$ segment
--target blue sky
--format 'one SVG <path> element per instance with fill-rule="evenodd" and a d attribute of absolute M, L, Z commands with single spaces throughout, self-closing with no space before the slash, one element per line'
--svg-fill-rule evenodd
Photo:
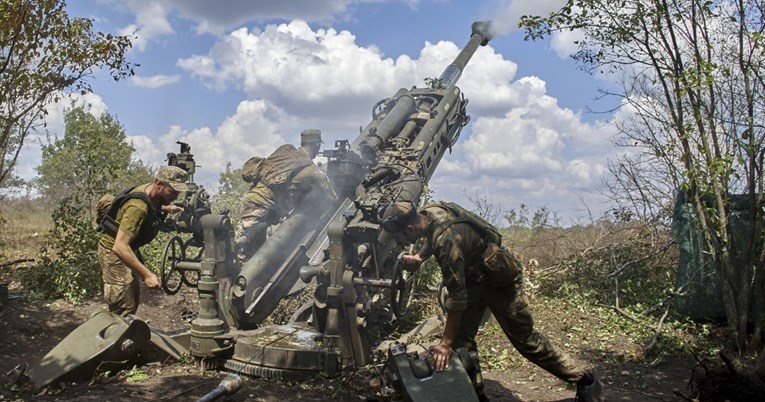
<path fill-rule="evenodd" d="M 506 211 L 525 203 L 532 211 L 544 206 L 571 221 L 584 216 L 584 206 L 597 213 L 609 207 L 597 190 L 609 158 L 619 151 L 608 142 L 614 131 L 609 122 L 614 116 L 586 113 L 586 107 L 603 110 L 614 106 L 594 99 L 608 82 L 581 72 L 569 58 L 576 33 L 567 33 L 541 42 L 524 42 L 522 32 L 513 29 L 521 14 L 545 13 L 564 4 L 561 0 L 515 1 L 391 0 L 71 0 L 67 8 L 72 16 L 94 18 L 96 30 L 129 35 L 135 39 L 129 58 L 141 65 L 133 78 L 115 83 L 99 72 L 91 82 L 95 92 L 80 100 L 91 103 L 94 113 L 108 111 L 121 121 L 141 160 L 156 166 L 162 165 L 168 152 L 178 152 L 177 140 L 189 143 L 200 166 L 194 179 L 214 192 L 219 174 L 228 162 L 238 167 L 251 155 L 266 155 L 283 142 L 297 143 L 302 128 L 320 128 L 328 145 L 337 139 L 353 140 L 370 119 L 371 107 L 378 100 L 393 95 L 399 87 L 424 86 L 424 78 L 439 76 L 469 38 L 472 21 L 492 19 L 500 34 L 474 55 L 458 83 L 469 100 L 468 111 L 472 118 L 451 154 L 447 154 L 430 183 L 436 199 L 448 199 L 467 204 L 465 194 L 483 195 Z M 22 177 L 32 177 L 39 160 L 39 142 L 28 143 L 17 170 Z M 52 108 L 48 130 L 61 134 L 61 107 Z"/>

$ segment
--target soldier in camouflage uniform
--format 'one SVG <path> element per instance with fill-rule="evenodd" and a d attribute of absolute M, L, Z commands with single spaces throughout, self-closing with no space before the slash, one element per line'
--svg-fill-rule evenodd
<path fill-rule="evenodd" d="M 102 232 L 98 246 L 98 258 L 104 284 L 104 297 L 110 311 L 123 316 L 136 313 L 139 303 L 140 290 L 139 277 L 143 279 L 148 288 L 160 288 L 160 279 L 144 265 L 139 248 L 153 240 L 166 213 L 180 212 L 183 208 L 171 204 L 182 191 L 187 191 L 188 173 L 177 166 L 162 166 L 152 183 L 143 184 L 123 192 L 103 208 L 109 208 L 98 227 Z"/>
<path fill-rule="evenodd" d="M 318 155 L 322 142 L 320 129 L 306 129 L 301 134 L 301 147 L 297 149 L 305 155 L 298 155 L 299 159 L 305 159 L 307 163 L 295 163 L 294 171 L 290 172 L 285 182 L 275 185 L 267 183 L 267 179 L 256 180 L 248 191 L 243 195 L 240 206 L 241 217 L 235 229 L 235 249 L 237 262 L 243 263 L 251 257 L 254 253 L 266 240 L 268 227 L 277 224 L 293 209 L 299 204 L 305 202 L 313 203 L 318 206 L 337 198 L 326 174 L 311 161 Z M 263 160 L 266 164 L 271 156 Z"/>
<path fill-rule="evenodd" d="M 378 240 L 383 243 L 394 239 L 402 245 L 414 244 L 421 236 L 425 238 L 423 246 L 417 254 L 403 256 L 404 266 L 414 271 L 433 254 L 439 264 L 448 294 L 444 306 L 447 312 L 444 334 L 439 344 L 431 347 L 436 370 L 440 371 L 447 367 L 453 349 L 461 347 L 476 350 L 475 338 L 486 308 L 490 310 L 516 350 L 529 360 L 562 380 L 577 384 L 576 400 L 601 401 L 602 384 L 565 353 L 556 348 L 548 339 L 534 329 L 534 321 L 523 294 L 522 263 L 506 248 L 501 246 L 501 236 L 495 228 L 483 219 L 453 203 L 433 203 L 417 210 L 410 201 L 395 202 L 386 208 L 381 219 L 382 231 Z M 487 400 L 480 385 L 478 391 L 481 400 Z"/>

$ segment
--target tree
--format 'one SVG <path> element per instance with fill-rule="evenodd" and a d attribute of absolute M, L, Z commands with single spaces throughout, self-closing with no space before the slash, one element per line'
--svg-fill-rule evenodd
<path fill-rule="evenodd" d="M 99 196 L 107 192 L 115 193 L 127 187 L 151 181 L 151 169 L 139 160 L 133 160 L 132 156 L 135 150 L 127 141 L 124 129 L 116 118 L 107 113 L 102 113 L 99 117 L 94 116 L 83 107 L 73 107 L 65 112 L 65 132 L 64 137 L 42 146 L 42 162 L 37 169 L 38 177 L 35 181 L 37 188 L 44 199 L 50 202 L 56 202 L 70 196 L 80 196 L 83 203 L 88 205 Z"/>
<path fill-rule="evenodd" d="M 231 219 L 234 227 L 240 218 L 240 201 L 245 192 L 246 192 L 252 184 L 245 182 L 242 178 L 242 168 L 232 169 L 231 162 L 227 163 L 225 171 L 220 173 L 218 191 L 212 197 L 211 203 L 218 212 L 226 212 Z"/>
<path fill-rule="evenodd" d="M 0 0 L 0 186 L 12 173 L 20 151 L 28 134 L 44 125 L 43 119 L 46 114 L 46 107 L 62 98 L 67 91 L 83 93 L 92 91 L 86 79 L 91 77 L 96 69 L 107 68 L 113 79 L 119 80 L 133 74 L 134 65 L 124 58 L 132 44 L 126 36 L 116 36 L 92 30 L 93 21 L 85 18 L 70 18 L 65 10 L 66 0 Z"/>
<path fill-rule="evenodd" d="M 503 216 L 503 210 L 501 209 L 501 205 L 495 203 L 485 195 L 478 195 L 464 190 L 463 194 L 466 198 L 473 206 L 472 211 L 479 215 L 492 225 L 497 226 L 499 222 L 499 218 Z"/>
<path fill-rule="evenodd" d="M 618 96 L 631 117 L 620 121 L 617 143 L 630 148 L 627 154 L 610 165 L 613 176 L 610 187 L 623 212 L 657 222 L 665 221 L 672 208 L 673 191 L 679 191 L 690 201 L 704 240 L 705 253 L 711 258 L 720 278 L 729 330 L 740 353 L 760 348 L 760 337 L 765 325 L 765 250 L 761 236 L 765 123 L 765 82 L 761 73 L 765 60 L 762 41 L 765 3 L 761 0 L 686 1 L 596 0 L 569 0 L 563 8 L 545 17 L 527 16 L 520 21 L 528 39 L 543 38 L 557 31 L 580 30 L 582 37 L 573 58 L 589 72 L 597 71 L 619 78 L 619 89 L 603 93 Z M 749 225 L 744 236 L 734 236 L 731 223 L 732 194 L 746 194 L 749 207 L 740 218 Z"/>

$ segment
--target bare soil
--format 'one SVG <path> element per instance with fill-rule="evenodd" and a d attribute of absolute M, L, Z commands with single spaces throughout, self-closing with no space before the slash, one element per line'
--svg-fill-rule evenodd
<path fill-rule="evenodd" d="M 111 376 L 96 376 L 89 381 L 65 384 L 38 389 L 23 378 L 15 382 L 18 371 L 14 372 L 15 366 L 36 363 L 62 339 L 95 312 L 104 307 L 100 298 L 92 298 L 73 305 L 61 300 L 30 303 L 18 294 L 18 285 L 7 270 L 0 275 L 0 280 L 10 284 L 11 297 L 0 314 L 0 372 L 4 375 L 0 392 L 0 400 L 27 401 L 31 400 L 156 401 L 175 401 L 196 400 L 215 388 L 228 373 L 199 369 L 191 363 L 174 362 L 138 368 L 149 377 L 137 382 L 128 369 Z M 567 323 L 573 319 L 585 329 L 593 318 L 584 313 L 577 317 L 575 312 L 550 311 L 541 308 L 535 311 L 538 328 L 589 367 L 605 385 L 605 395 L 609 401 L 674 401 L 683 400 L 676 392 L 688 394 L 686 388 L 694 362 L 692 358 L 670 358 L 648 365 L 633 357 L 639 355 L 642 347 L 617 334 L 605 348 L 584 336 L 572 336 L 564 330 L 560 314 L 565 314 Z M 526 361 L 516 354 L 501 331 L 482 331 L 479 345 L 509 361 L 503 369 L 483 368 L 487 396 L 493 401 L 572 401 L 575 393 L 574 388 Z M 291 400 L 326 401 L 391 400 L 380 394 L 380 384 L 387 383 L 387 372 L 362 369 L 331 379 L 315 378 L 299 383 L 288 383 L 256 378 L 246 378 L 242 389 L 227 399 L 233 401 L 274 401 Z M 188 327 L 188 313 L 196 308 L 197 299 L 195 291 L 185 288 L 178 295 L 168 296 L 159 291 L 142 290 L 143 301 L 137 315 L 154 328 L 169 330 Z"/>

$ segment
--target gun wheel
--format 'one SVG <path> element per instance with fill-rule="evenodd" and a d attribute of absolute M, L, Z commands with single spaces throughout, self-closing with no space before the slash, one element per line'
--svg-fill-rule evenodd
<path fill-rule="evenodd" d="M 416 274 L 405 274 L 405 271 L 401 262 L 401 254 L 397 260 L 398 262 L 395 267 L 393 286 L 391 289 L 391 308 L 397 319 L 401 319 L 407 316 L 409 306 L 413 298 L 415 285 Z"/>
<path fill-rule="evenodd" d="M 186 240 L 184 244 L 184 248 L 185 252 L 189 253 L 188 258 L 191 261 L 201 261 L 204 250 L 203 243 L 201 246 L 193 237 Z M 193 257 L 191 255 L 192 251 L 196 253 Z"/>
<path fill-rule="evenodd" d="M 177 268 L 177 264 L 185 258 L 185 248 L 182 240 L 179 236 L 175 236 L 167 241 L 162 255 L 161 272 L 161 285 L 164 291 L 170 295 L 174 295 L 178 293 L 183 282 L 183 275 Z"/>

